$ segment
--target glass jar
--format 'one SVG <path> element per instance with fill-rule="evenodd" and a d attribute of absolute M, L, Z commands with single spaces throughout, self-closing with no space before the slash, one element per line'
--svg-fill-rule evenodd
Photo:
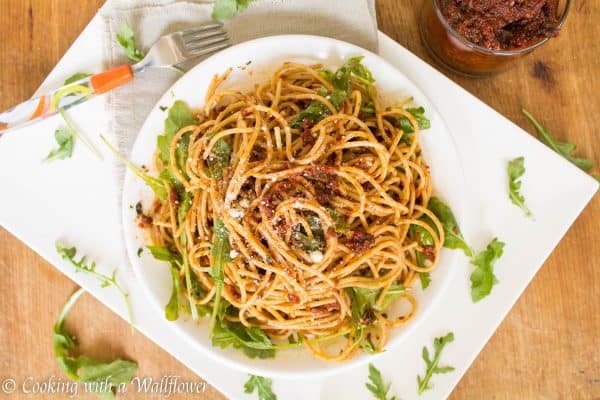
<path fill-rule="evenodd" d="M 436 0 L 424 0 L 420 23 L 421 38 L 430 55 L 439 63 L 453 71 L 471 76 L 483 76 L 499 72 L 507 68 L 511 62 L 528 54 L 538 47 L 547 42 L 550 38 L 544 38 L 530 46 L 515 50 L 492 50 L 470 42 L 451 27 L 444 16 Z M 571 1 L 567 0 L 557 26 L 559 30 L 563 25 L 569 10 Z"/>

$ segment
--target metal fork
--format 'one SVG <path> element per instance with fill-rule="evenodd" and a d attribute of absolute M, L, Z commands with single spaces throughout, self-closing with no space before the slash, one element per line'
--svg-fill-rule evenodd
<path fill-rule="evenodd" d="M 0 136 L 7 131 L 56 114 L 83 102 L 97 95 L 107 92 L 132 80 L 136 74 L 143 72 L 146 68 L 166 68 L 173 67 L 195 58 L 212 53 L 229 46 L 229 38 L 221 23 L 211 23 L 194 28 L 176 32 L 163 36 L 155 42 L 143 59 L 137 63 L 132 65 L 127 64 L 110 70 L 81 79 L 38 97 L 22 103 L 0 114 Z"/>

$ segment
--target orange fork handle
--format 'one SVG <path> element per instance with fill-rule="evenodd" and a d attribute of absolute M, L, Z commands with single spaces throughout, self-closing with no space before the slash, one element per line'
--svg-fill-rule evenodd
<path fill-rule="evenodd" d="M 128 65 L 124 65 L 95 75 L 93 75 L 90 79 L 92 87 L 97 94 L 101 94 L 107 92 L 132 80 L 134 76 L 131 67 Z"/>

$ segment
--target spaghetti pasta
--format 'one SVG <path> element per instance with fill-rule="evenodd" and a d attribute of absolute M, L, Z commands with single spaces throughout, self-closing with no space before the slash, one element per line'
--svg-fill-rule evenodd
<path fill-rule="evenodd" d="M 202 109 L 160 138 L 154 162 L 169 196 L 156 202 L 140 222 L 148 228 L 151 244 L 172 254 L 181 297 L 190 303 L 192 315 L 212 314 L 211 333 L 234 328 L 241 345 L 260 350 L 293 347 L 283 341 L 304 346 L 319 358 L 335 361 L 346 360 L 361 350 L 378 351 L 384 347 L 390 328 L 408 323 L 418 310 L 411 286 L 418 274 L 434 270 L 444 241 L 444 231 L 437 217 L 426 208 L 433 190 L 430 174 L 419 145 L 420 126 L 414 115 L 402 106 L 381 108 L 370 73 L 355 57 L 334 72 L 320 66 L 286 62 L 251 93 L 218 89 L 231 72 L 213 78 Z M 395 314 L 392 310 L 397 303 L 404 303 Z"/>

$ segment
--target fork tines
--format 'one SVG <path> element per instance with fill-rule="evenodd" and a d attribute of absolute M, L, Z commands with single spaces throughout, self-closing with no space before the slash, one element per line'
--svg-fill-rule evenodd
<path fill-rule="evenodd" d="M 229 38 L 226 31 L 221 23 L 213 23 L 196 28 L 189 29 L 182 32 L 181 37 L 185 48 L 190 55 L 200 55 L 215 51 L 228 46 L 229 44 Z"/>

